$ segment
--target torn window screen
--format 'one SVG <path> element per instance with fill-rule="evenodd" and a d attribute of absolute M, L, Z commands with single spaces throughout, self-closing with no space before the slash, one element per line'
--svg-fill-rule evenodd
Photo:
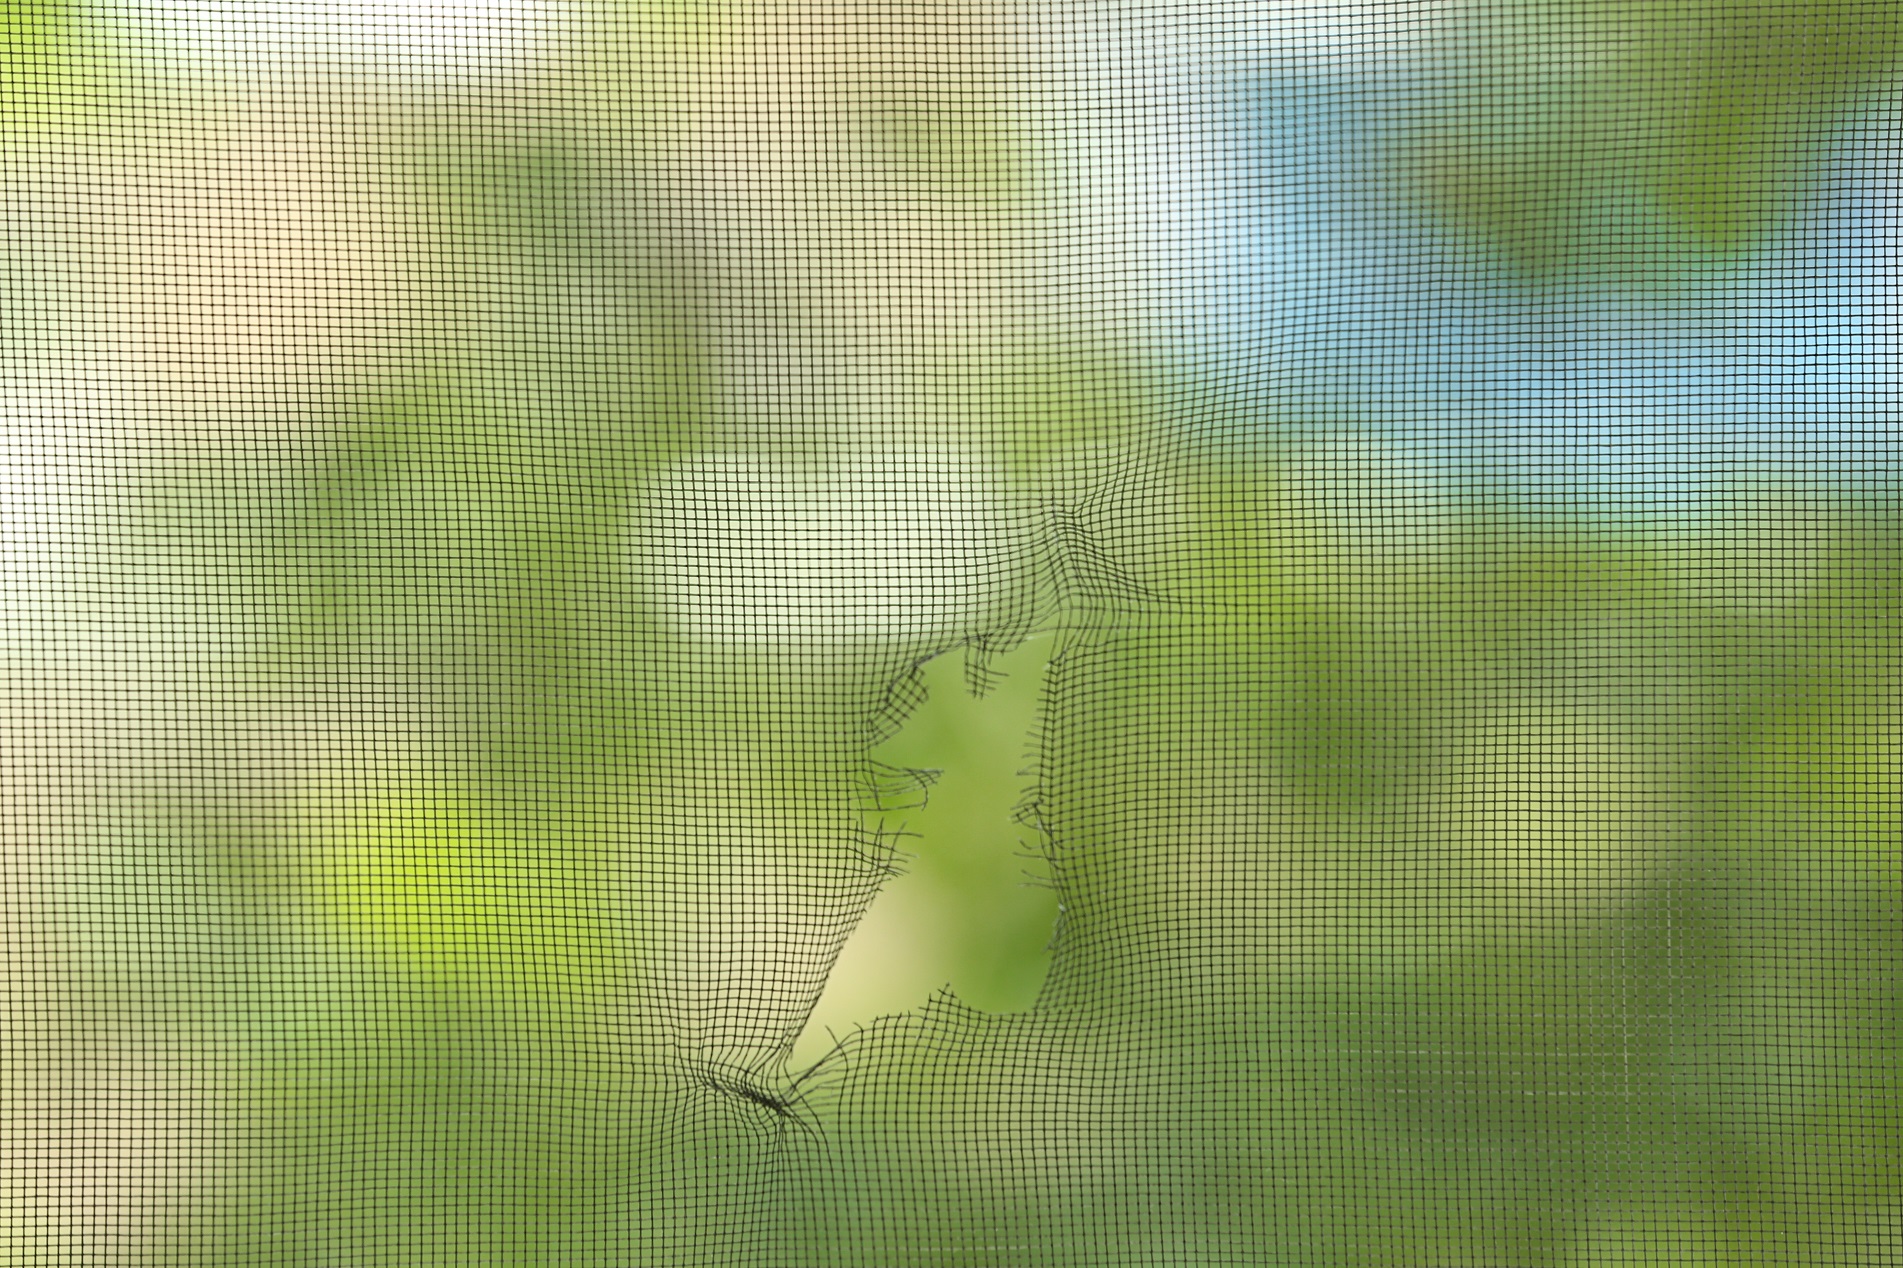
<path fill-rule="evenodd" d="M 488 1265 L 1893 1264 L 1903 1257 L 1896 981 L 1903 977 L 1896 125 L 1903 8 L 1873 0 L 1630 4 L 1613 0 L 923 4 L 310 0 L 125 7 L 27 0 L 0 19 L 0 936 L 0 1265 Z"/>

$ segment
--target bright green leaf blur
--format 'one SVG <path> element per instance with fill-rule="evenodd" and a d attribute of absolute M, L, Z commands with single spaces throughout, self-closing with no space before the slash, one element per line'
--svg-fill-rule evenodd
<path fill-rule="evenodd" d="M 467 796 L 445 791 L 367 802 L 322 825 L 323 838 L 312 848 L 311 885 L 316 904 L 338 926 L 436 970 L 469 970 L 465 962 L 516 941 L 534 929 L 535 875 L 521 857 L 521 848 L 484 823 Z"/>
<path fill-rule="evenodd" d="M 7 0 L 0 12 L 0 63 L 12 74 L 33 66 L 59 44 L 60 39 L 69 28 L 74 5 L 67 0 Z"/>
<path fill-rule="evenodd" d="M 573 822 L 541 822 L 531 831 L 487 805 L 465 785 L 424 777 L 395 783 L 382 771 L 367 781 L 330 785 L 298 805 L 296 818 L 302 889 L 309 911 L 323 931 L 396 976 L 466 995 L 580 1001 L 625 975 L 635 948 L 628 929 L 640 908 L 603 872 L 601 852 Z M 595 822 L 592 840 L 600 838 L 604 826 Z"/>
<path fill-rule="evenodd" d="M 997 659 L 1005 683 L 973 700 L 954 650 L 922 667 L 928 697 L 889 738 L 867 744 L 880 689 L 909 674 L 901 655 L 681 634 L 628 547 L 652 471 L 714 443 L 801 443 L 836 418 L 717 419 L 711 367 L 802 332 L 762 321 L 756 348 L 701 348 L 703 307 L 761 304 L 693 234 L 682 176 L 639 166 L 643 129 L 678 107 L 765 121 L 782 68 L 760 47 L 748 80 L 701 73 L 752 29 L 711 5 L 620 5 L 621 42 L 574 72 L 625 114 L 495 136 L 488 124 L 531 114 L 509 98 L 444 126 L 416 190 L 416 249 L 439 269 L 441 328 L 402 382 L 369 382 L 278 453 L 270 480 L 209 477 L 157 511 L 204 590 L 269 632 L 222 704 L 278 747 L 206 791 L 194 762 L 147 824 L 51 824 L 79 966 L 101 1007 L 208 1017 L 253 1082 L 236 1182 L 180 1205 L 177 1263 L 325 1265 L 710 1263 L 754 1229 L 726 1217 L 835 1221 L 798 1262 L 888 1262 L 893 1233 L 990 1263 L 990 1249 L 1128 1237 L 1097 1263 L 1265 1262 L 1224 1202 L 1271 1196 L 1282 1263 L 1416 1263 L 1426 1231 L 1447 1264 L 1784 1263 L 1816 1239 L 1815 1212 L 1848 1212 L 1866 1259 L 1896 1242 L 1897 1104 L 1898 572 L 1893 523 L 1737 530 L 1718 559 L 1677 542 L 1473 517 L 1428 534 L 1358 484 L 1375 466 L 1168 449 L 1138 353 L 1006 330 L 969 338 L 980 372 L 945 389 L 1047 517 L 1036 545 L 1069 606 L 1055 639 Z M 1644 225 L 1650 262 L 1748 250 L 1801 177 L 1809 129 L 1895 65 L 1896 12 L 1873 5 L 1579 3 L 1477 9 L 1465 98 L 1427 176 L 1443 207 L 1535 275 L 1600 267 Z M 917 252 L 978 260 L 1033 177 L 1010 116 L 968 109 L 971 78 L 913 90 L 857 83 L 824 118 L 847 125 L 836 161 L 879 172 L 938 218 Z M 865 1029 L 818 1161 L 763 1106 L 680 1077 L 683 1056 L 768 1052 L 823 983 L 819 1024 Z M 894 862 L 855 820 L 866 759 L 944 770 Z M 8 8 L 8 71 L 54 64 L 66 8 Z M 819 148 L 771 190 L 793 220 L 836 154 Z M 1736 601 L 1723 568 L 1742 559 L 1789 602 L 1770 615 Z M 1054 829 L 1027 860 L 1009 810 L 1033 785 Z M 400 771 L 365 748 L 389 735 L 456 751 Z M 1171 1228 L 1129 1225 L 1173 1178 Z M 1065 885 L 1066 916 L 1051 954 L 1053 898 L 1024 872 Z M 833 373 L 822 345 L 776 367 Z M 248 779 L 311 782 L 278 801 Z M 662 84 L 626 87 L 628 55 Z M 763 615 L 738 601 L 720 629 Z"/>

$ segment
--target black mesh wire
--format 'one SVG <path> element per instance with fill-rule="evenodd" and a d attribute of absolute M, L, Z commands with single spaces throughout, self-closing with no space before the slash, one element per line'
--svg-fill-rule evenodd
<path fill-rule="evenodd" d="M 1888 0 L 443 0 L 8 0 L 0 9 L 0 671 L 0 1264 L 227 1267 L 1415 1265 L 1474 1268 L 1903 1265 L 1903 538 L 1899 534 L 1901 10 Z"/>

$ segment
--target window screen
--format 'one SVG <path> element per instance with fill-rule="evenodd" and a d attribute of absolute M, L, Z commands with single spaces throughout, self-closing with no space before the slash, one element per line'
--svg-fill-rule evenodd
<path fill-rule="evenodd" d="M 1877 0 L 6 0 L 0 34 L 0 1264 L 238 1268 L 1188 1268 L 1192 1265 L 1719 1268 L 1903 1264 L 1903 534 L 1899 534 L 1903 9 Z"/>

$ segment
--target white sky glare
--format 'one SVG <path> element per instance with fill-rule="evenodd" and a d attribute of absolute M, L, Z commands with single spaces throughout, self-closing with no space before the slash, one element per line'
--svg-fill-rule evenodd
<path fill-rule="evenodd" d="M 1409 51 L 1436 32 L 1441 21 L 1457 10 L 1457 0 L 1338 0 L 1315 2 L 1296 0 L 1264 0 L 1223 10 L 1234 14 L 1237 42 L 1245 51 L 1304 58 L 1353 60 Z"/>

